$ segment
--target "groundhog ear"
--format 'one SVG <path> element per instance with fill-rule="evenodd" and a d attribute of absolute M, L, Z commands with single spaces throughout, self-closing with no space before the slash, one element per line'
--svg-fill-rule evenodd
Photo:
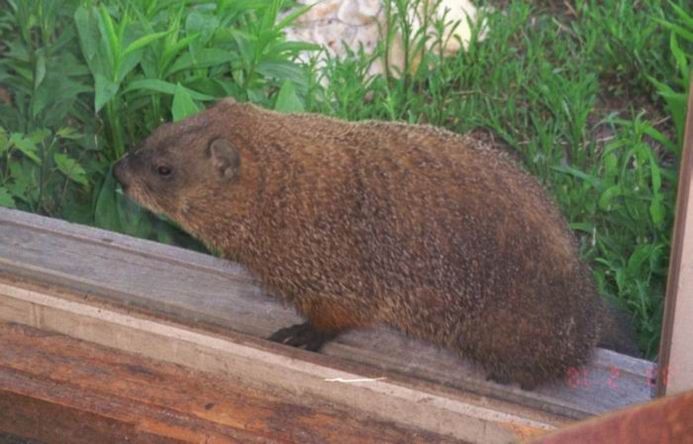
<path fill-rule="evenodd" d="M 228 140 L 221 138 L 212 141 L 209 146 L 209 153 L 215 171 L 223 178 L 228 180 L 234 178 L 238 173 L 240 166 L 240 155 L 238 151 Z"/>

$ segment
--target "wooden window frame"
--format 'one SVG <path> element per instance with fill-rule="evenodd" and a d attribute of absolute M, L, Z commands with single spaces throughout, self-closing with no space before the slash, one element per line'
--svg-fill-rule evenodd
<path fill-rule="evenodd" d="M 657 392 L 660 396 L 674 394 L 693 389 L 693 202 L 691 204 L 693 167 L 693 79 L 689 88 L 688 106 L 684 142 L 681 157 L 675 219 L 670 258 L 658 367 Z"/>

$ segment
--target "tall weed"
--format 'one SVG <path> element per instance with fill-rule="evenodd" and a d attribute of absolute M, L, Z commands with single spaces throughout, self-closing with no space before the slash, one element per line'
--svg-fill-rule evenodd
<path fill-rule="evenodd" d="M 0 34 L 7 36 L 0 61 L 0 84 L 12 93 L 12 103 L 0 103 L 0 126 L 3 130 L 0 203 L 167 242 L 179 237 L 178 229 L 129 203 L 118 191 L 107 167 L 165 120 L 179 120 L 202 109 L 204 104 L 227 95 L 288 111 L 302 109 L 309 79 L 306 69 L 292 60 L 299 51 L 316 49 L 310 44 L 284 41 L 282 28 L 291 24 L 306 8 L 279 18 L 284 8 L 284 1 L 233 0 L 172 2 L 167 0 L 119 1 L 0 0 Z M 67 185 L 55 184 L 58 177 Z"/>

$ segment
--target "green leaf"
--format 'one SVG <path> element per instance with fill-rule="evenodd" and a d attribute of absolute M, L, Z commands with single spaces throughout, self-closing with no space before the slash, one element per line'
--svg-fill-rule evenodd
<path fill-rule="evenodd" d="M 128 55 L 145 47 L 155 41 L 164 37 L 172 32 L 172 30 L 167 31 L 149 34 L 139 38 L 127 46 L 121 57 L 125 57 Z"/>
<path fill-rule="evenodd" d="M 35 91 L 40 86 L 44 79 L 46 74 L 46 59 L 42 51 L 41 53 L 38 54 L 35 67 L 34 84 Z"/>
<path fill-rule="evenodd" d="M 181 55 L 168 70 L 166 75 L 169 76 L 182 70 L 194 68 L 206 68 L 220 65 L 237 59 L 237 55 L 230 51 L 219 48 L 206 48 L 195 52 L 194 54 L 190 52 L 186 52 Z"/>
<path fill-rule="evenodd" d="M 0 155 L 4 154 L 10 147 L 10 142 L 7 133 L 4 128 L 0 127 Z"/>
<path fill-rule="evenodd" d="M 19 133 L 12 133 L 10 137 L 10 144 L 14 146 L 25 155 L 30 159 L 39 164 L 42 162 L 38 156 L 38 149 L 35 143 L 30 139 Z"/>
<path fill-rule="evenodd" d="M 613 185 L 605 190 L 600 196 L 598 203 L 599 207 L 603 210 L 607 211 L 611 209 L 612 200 L 617 197 L 623 195 L 623 191 L 620 185 Z"/>
<path fill-rule="evenodd" d="M 176 93 L 177 85 L 166 81 L 153 79 L 142 79 L 130 82 L 123 92 L 128 92 L 142 90 L 147 90 L 172 95 Z M 184 87 L 193 99 L 203 101 L 211 101 L 216 100 L 216 98 L 208 95 L 202 94 Z"/>
<path fill-rule="evenodd" d="M 588 222 L 574 222 L 569 224 L 569 226 L 572 230 L 576 231 L 580 231 L 588 234 L 592 234 L 594 230 L 594 223 Z"/>
<path fill-rule="evenodd" d="M 284 0 L 272 0 L 266 7 L 263 12 L 262 18 L 261 29 L 264 30 L 268 30 L 272 28 L 276 22 L 277 16 Z M 296 13 L 294 12 L 293 14 L 289 14 L 290 17 Z"/>
<path fill-rule="evenodd" d="M 252 36 L 240 30 L 230 29 L 228 31 L 231 36 L 234 40 L 237 46 L 237 50 L 245 64 L 251 64 L 254 56 L 253 45 L 251 44 Z"/>
<path fill-rule="evenodd" d="M 599 178 L 590 175 L 576 168 L 570 166 L 564 165 L 552 167 L 553 170 L 566 174 L 573 176 L 586 182 L 596 189 L 600 188 L 601 184 Z"/>
<path fill-rule="evenodd" d="M 94 216 L 94 221 L 97 227 L 103 228 L 115 231 L 122 231 L 118 213 L 118 208 L 115 191 L 116 182 L 110 169 L 97 195 Z"/>
<path fill-rule="evenodd" d="M 663 200 L 663 196 L 660 194 L 656 194 L 652 200 L 649 207 L 649 213 L 652 221 L 654 225 L 659 226 L 664 222 L 665 214 L 665 208 Z"/>
<path fill-rule="evenodd" d="M 154 79 L 140 79 L 129 82 L 123 91 L 123 93 L 132 92 L 130 91 L 147 90 L 167 94 L 174 94 L 176 89 L 176 85 L 172 83 L 166 81 Z"/>
<path fill-rule="evenodd" d="M 266 77 L 274 78 L 281 81 L 290 80 L 294 82 L 296 86 L 304 86 L 305 82 L 305 77 L 301 67 L 293 62 L 278 60 L 273 60 L 271 61 L 264 61 L 259 63 L 256 68 L 256 71 Z"/>
<path fill-rule="evenodd" d="M 87 62 L 93 76 L 96 72 L 106 76 L 109 62 L 108 59 L 108 54 L 100 50 L 102 39 L 95 8 L 88 9 L 81 5 L 76 11 L 74 15 L 74 21 L 77 28 L 83 57 Z"/>
<path fill-rule="evenodd" d="M 112 167 L 108 172 L 100 189 L 95 206 L 94 219 L 96 226 L 107 229 L 145 238 L 151 235 L 152 230 L 149 213 L 148 213 L 132 201 L 123 195 L 118 188 L 118 184 L 112 174 Z"/>
<path fill-rule="evenodd" d="M 188 35 L 196 33 L 200 35 L 200 43 L 204 44 L 208 42 L 214 34 L 215 30 L 220 27 L 219 18 L 213 15 L 208 14 L 204 14 L 198 11 L 193 11 L 187 15 L 185 26 L 185 30 Z"/>
<path fill-rule="evenodd" d="M 69 127 L 64 127 L 60 129 L 59 129 L 56 134 L 61 138 L 65 139 L 76 140 L 81 138 L 82 134 L 78 132 L 75 128 Z"/>
<path fill-rule="evenodd" d="M 88 178 L 85 170 L 77 161 L 65 154 L 59 153 L 55 153 L 53 158 L 59 171 L 71 180 L 87 187 L 89 186 Z"/>
<path fill-rule="evenodd" d="M 12 196 L 6 188 L 2 187 L 0 187 L 0 206 L 10 208 L 16 208 L 16 205 Z"/>
<path fill-rule="evenodd" d="M 72 104 L 78 100 L 78 95 L 85 92 L 92 92 L 93 90 L 89 85 L 77 82 L 72 78 L 65 75 L 64 71 L 57 67 L 49 65 L 48 73 L 44 81 L 32 95 L 31 109 L 33 116 L 37 116 L 42 112 L 48 109 L 45 116 L 53 121 L 63 121 L 66 115 L 70 110 Z"/>
<path fill-rule="evenodd" d="M 188 91 L 179 84 L 178 84 L 175 91 L 172 106 L 172 116 L 174 122 L 182 120 L 187 117 L 195 114 L 200 111 L 199 107 L 196 105 Z"/>
<path fill-rule="evenodd" d="M 119 84 L 141 61 L 143 56 L 143 51 L 135 51 L 128 54 L 122 57 L 118 70 L 116 74 L 116 80 Z"/>
<path fill-rule="evenodd" d="M 645 151 L 649 158 L 651 181 L 652 187 L 652 191 L 657 195 L 661 189 L 662 182 L 661 175 L 660 167 L 657 163 L 656 158 L 654 154 L 649 146 L 645 147 Z"/>
<path fill-rule="evenodd" d="M 652 251 L 652 246 L 648 244 L 641 244 L 637 245 L 635 249 L 628 259 L 626 267 L 626 273 L 631 277 L 639 277 L 642 271 L 641 269 L 646 260 L 648 260 L 651 255 Z"/>
<path fill-rule="evenodd" d="M 200 33 L 195 33 L 185 37 L 178 41 L 173 44 L 168 43 L 161 57 L 161 66 L 166 67 L 175 56 L 182 50 L 194 42 L 200 37 Z"/>
<path fill-rule="evenodd" d="M 99 73 L 94 76 L 95 80 L 95 112 L 99 112 L 117 93 L 120 86 Z"/>
<path fill-rule="evenodd" d="M 277 96 L 274 108 L 277 111 L 286 113 L 299 112 L 303 112 L 305 107 L 297 95 L 293 82 L 286 80 L 282 85 Z"/>
<path fill-rule="evenodd" d="M 665 135 L 661 132 L 657 130 L 649 125 L 643 129 L 643 132 L 649 136 L 653 139 L 661 144 L 671 153 L 675 153 L 675 147 L 671 140 Z"/>
<path fill-rule="evenodd" d="M 693 28 L 693 16 L 687 14 L 686 11 L 677 5 L 672 1 L 669 2 L 669 3 L 681 20 L 689 27 Z"/>
<path fill-rule="evenodd" d="M 122 194 L 119 189 L 115 193 L 118 210 L 119 222 L 123 232 L 132 236 L 143 238 L 150 238 L 157 233 L 153 229 L 152 225 L 153 215 Z"/>
<path fill-rule="evenodd" d="M 25 202 L 31 206 L 35 205 L 38 199 L 39 192 L 38 181 L 40 167 L 32 161 L 25 159 L 20 160 L 9 164 L 10 176 L 11 180 L 5 184 L 15 199 L 19 199 Z"/>
<path fill-rule="evenodd" d="M 681 48 L 679 44 L 677 39 L 676 34 L 672 33 L 670 37 L 670 47 L 671 51 L 675 58 L 677 67 L 679 68 L 680 74 L 682 79 L 687 79 L 689 75 L 687 57 L 685 53 Z"/>
<path fill-rule="evenodd" d="M 311 43 L 294 41 L 288 41 L 286 42 L 280 42 L 273 46 L 272 49 L 274 54 L 286 52 L 294 54 L 305 51 L 318 51 L 322 49 L 320 45 Z"/>
<path fill-rule="evenodd" d="M 314 5 L 307 5 L 296 8 L 295 10 L 285 16 L 275 25 L 276 29 L 282 30 L 293 23 L 297 19 L 302 15 L 308 12 Z"/>
<path fill-rule="evenodd" d="M 26 136 L 31 141 L 35 144 L 41 143 L 47 139 L 53 133 L 48 129 L 44 128 L 40 128 L 33 131 Z"/>
<path fill-rule="evenodd" d="M 115 68 L 119 65 L 120 55 L 120 42 L 117 33 L 116 33 L 114 24 L 110 15 L 105 6 L 101 3 L 99 10 L 99 27 L 101 31 L 105 35 L 107 43 L 106 48 L 108 57 L 111 63 L 111 66 Z"/>
<path fill-rule="evenodd" d="M 665 21 L 660 19 L 656 19 L 661 25 L 675 33 L 679 35 L 688 41 L 693 41 L 693 32 L 688 30 L 685 28 L 677 24 Z"/>

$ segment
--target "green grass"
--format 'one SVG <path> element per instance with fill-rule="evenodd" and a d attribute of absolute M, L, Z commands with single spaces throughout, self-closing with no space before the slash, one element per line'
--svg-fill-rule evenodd
<path fill-rule="evenodd" d="M 685 1 L 576 0 L 568 7 L 562 2 L 489 2 L 495 9 L 487 15 L 488 32 L 483 40 L 473 39 L 467 51 L 443 60 L 435 51 L 425 51 L 423 61 L 401 78 L 364 78 L 369 59 L 358 51 L 348 60 L 332 60 L 322 73 L 294 61 L 294 56 L 309 46 L 283 41 L 281 30 L 293 17 L 277 24 L 277 15 L 286 5 L 281 2 L 256 0 L 180 1 L 165 0 L 117 1 L 0 0 L 0 85 L 12 94 L 12 104 L 0 104 L 0 204 L 164 241 L 199 247 L 173 226 L 139 209 L 119 194 L 108 171 L 111 163 L 163 121 L 182 119 L 219 97 L 232 96 L 284 111 L 313 111 L 352 120 L 379 119 L 435 124 L 461 133 L 481 126 L 495 132 L 516 152 L 527 168 L 551 191 L 579 236 L 584 257 L 590 263 L 602 295 L 618 301 L 634 315 L 643 351 L 653 357 L 658 344 L 684 114 L 687 82 L 693 56 L 693 20 L 685 14 Z M 404 17 L 405 0 L 390 1 L 391 22 L 410 35 L 408 56 L 412 61 L 427 34 L 411 32 Z M 326 87 L 319 81 L 325 74 L 331 81 Z"/>

